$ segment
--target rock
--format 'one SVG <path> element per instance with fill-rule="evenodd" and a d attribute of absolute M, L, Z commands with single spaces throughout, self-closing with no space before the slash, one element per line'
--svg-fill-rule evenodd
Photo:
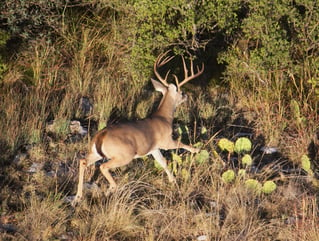
<path fill-rule="evenodd" d="M 91 191 L 99 191 L 100 189 L 96 183 L 84 183 L 84 188 L 85 188 Z"/>
<path fill-rule="evenodd" d="M 11 233 L 15 233 L 17 231 L 17 227 L 15 225 L 11 224 L 0 224 L 0 233 L 3 232 Z"/>
<path fill-rule="evenodd" d="M 35 173 L 41 170 L 43 166 L 43 163 L 32 163 L 31 167 L 26 171 L 29 173 Z"/>
<path fill-rule="evenodd" d="M 64 202 L 67 203 L 71 204 L 75 198 L 75 195 L 69 195 L 71 196 L 67 196 L 64 198 Z"/>
<path fill-rule="evenodd" d="M 19 165 L 25 161 L 27 159 L 28 155 L 27 153 L 19 153 L 16 155 L 15 156 L 13 160 L 13 163 Z"/>
<path fill-rule="evenodd" d="M 80 101 L 80 105 L 79 107 L 84 116 L 88 116 L 92 112 L 93 106 L 90 102 L 89 98 L 87 97 L 81 97 Z"/>
<path fill-rule="evenodd" d="M 278 148 L 274 147 L 269 147 L 265 146 L 260 149 L 260 150 L 266 154 L 270 155 L 271 154 L 277 153 L 278 152 Z"/>
<path fill-rule="evenodd" d="M 198 236 L 196 240 L 199 241 L 203 241 L 208 240 L 208 239 L 207 235 L 200 235 L 202 236 Z"/>
<path fill-rule="evenodd" d="M 72 134 L 78 134 L 82 136 L 85 136 L 88 132 L 88 130 L 81 125 L 80 121 L 74 120 L 70 122 L 70 127 L 69 125 Z"/>
<path fill-rule="evenodd" d="M 50 171 L 49 171 L 45 173 L 47 175 L 45 176 L 52 177 L 56 176 L 56 172 L 52 170 Z"/>

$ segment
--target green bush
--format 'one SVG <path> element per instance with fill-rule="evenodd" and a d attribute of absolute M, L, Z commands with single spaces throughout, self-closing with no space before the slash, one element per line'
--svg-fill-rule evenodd
<path fill-rule="evenodd" d="M 69 1 L 61 0 L 47 1 L 43 0 L 37 1 L 15 0 L 5 0 L 0 7 L 0 23 L 4 24 L 0 24 L 0 28 L 5 28 L 13 34 L 13 35 L 18 36 L 23 39 L 29 39 L 39 35 L 46 36 L 47 33 L 50 32 L 58 31 L 62 23 L 63 11 Z"/>
<path fill-rule="evenodd" d="M 226 32 L 231 33 L 237 28 L 239 23 L 237 13 L 242 7 L 242 3 L 238 1 L 195 1 L 191 2 L 184 0 L 173 1 L 169 0 L 151 1 L 153 0 L 143 0 L 141 1 L 135 1 L 134 5 L 135 13 L 135 21 L 132 22 L 132 27 L 135 31 L 132 36 L 134 39 L 134 45 L 132 49 L 132 55 L 134 62 L 134 68 L 137 72 L 144 73 L 147 77 L 151 68 L 145 68 L 145 66 L 151 67 L 154 62 L 154 56 L 168 48 L 174 48 L 176 53 L 180 53 L 186 51 L 192 55 L 202 49 L 203 50 L 210 41 L 215 38 L 218 32 Z"/>
<path fill-rule="evenodd" d="M 278 95 L 278 90 L 282 96 L 298 98 L 298 101 L 302 102 L 312 96 L 312 104 L 314 110 L 317 99 L 317 79 L 319 66 L 317 42 L 319 35 L 319 30 L 317 27 L 317 21 L 319 14 L 317 3 L 311 0 L 303 1 L 296 1 L 292 2 L 287 0 L 269 4 L 269 1 L 262 0 L 262 1 L 253 0 L 248 3 L 246 11 L 246 17 L 242 19 L 240 27 L 227 51 L 221 54 L 219 58 L 221 62 L 227 63 L 226 78 L 235 91 L 242 88 L 252 90 L 257 93 L 265 94 L 265 87 L 270 90 L 270 93 Z"/>

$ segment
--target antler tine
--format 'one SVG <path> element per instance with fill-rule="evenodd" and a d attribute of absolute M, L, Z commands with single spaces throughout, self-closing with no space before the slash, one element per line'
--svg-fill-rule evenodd
<path fill-rule="evenodd" d="M 173 76 L 175 80 L 176 85 L 178 88 L 178 92 L 179 90 L 179 85 L 178 78 L 174 73 Z"/>
<path fill-rule="evenodd" d="M 158 72 L 157 70 L 160 66 L 161 67 L 173 59 L 176 56 L 168 56 L 163 59 L 163 58 L 170 50 L 167 51 L 159 55 L 158 58 L 154 64 L 154 72 L 159 81 L 160 81 L 166 86 L 168 86 L 167 79 L 168 76 L 170 72 L 170 70 L 167 72 L 164 79 L 163 78 Z"/>
<path fill-rule="evenodd" d="M 184 71 L 184 79 L 181 83 L 177 83 L 178 89 L 180 90 L 180 87 L 189 81 L 197 77 L 203 73 L 204 69 L 204 63 L 202 63 L 202 68 L 200 69 L 197 65 L 197 71 L 198 71 L 195 75 L 194 72 L 193 60 L 190 61 L 191 68 L 190 71 L 190 75 L 188 75 L 188 69 L 187 69 L 184 57 L 182 55 L 182 59 Z M 177 80 L 175 81 L 177 82 Z"/>
<path fill-rule="evenodd" d="M 170 61 L 172 60 L 170 59 L 172 59 L 176 56 L 168 56 L 163 59 L 165 60 L 160 60 L 170 51 L 168 51 L 164 53 L 163 52 L 162 56 L 159 57 L 159 60 L 160 62 L 158 66 L 160 67 L 164 65 Z"/>
<path fill-rule="evenodd" d="M 188 74 L 188 71 L 186 65 L 185 60 L 183 56 L 182 57 L 181 55 L 183 64 L 184 72 L 184 77 L 185 75 L 184 79 L 186 79 Z"/>

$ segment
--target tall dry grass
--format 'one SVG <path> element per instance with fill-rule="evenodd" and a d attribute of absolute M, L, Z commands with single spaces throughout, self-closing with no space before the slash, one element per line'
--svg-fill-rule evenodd
<path fill-rule="evenodd" d="M 61 235 L 66 232 L 67 228 L 68 217 L 68 213 L 66 212 L 66 208 L 63 204 L 61 198 L 57 195 L 52 194 L 45 198 L 40 198 L 33 193 L 26 204 L 25 204 L 27 208 L 22 214 L 19 221 L 19 231 L 20 235 L 18 237 L 19 240 L 48 240 Z"/>
<path fill-rule="evenodd" d="M 118 190 L 114 193 L 107 192 L 108 184 L 101 174 L 97 179 L 98 189 L 91 191 L 87 189 L 82 201 L 75 209 L 65 202 L 65 196 L 74 193 L 77 179 L 77 169 L 78 163 L 72 157 L 72 153 L 76 153 L 80 147 L 85 149 L 86 141 L 82 143 L 59 144 L 53 148 L 47 157 L 59 163 L 62 159 L 69 168 L 66 173 L 48 177 L 44 171 L 33 174 L 28 174 L 18 169 L 14 172 L 21 177 L 19 182 L 22 187 L 14 198 L 8 198 L 2 204 L 2 217 L 12 213 L 15 219 L 16 231 L 12 234 L 5 232 L 0 235 L 5 240 L 165 240 L 196 240 L 200 237 L 210 240 L 315 240 L 318 236 L 318 206 L 316 194 L 303 176 L 292 176 L 288 179 L 277 180 L 278 188 L 274 193 L 268 195 L 258 193 L 246 188 L 242 179 L 238 179 L 232 183 L 225 184 L 220 177 L 224 167 L 220 164 L 220 160 L 212 156 L 205 162 L 200 164 L 193 160 L 194 156 L 187 153 L 181 155 L 183 161 L 182 166 L 188 170 L 190 175 L 186 179 L 184 173 L 179 170 L 176 173 L 177 184 L 169 184 L 165 172 L 155 169 L 152 158 L 147 158 L 135 160 L 126 167 L 113 171 L 114 177 L 119 185 Z M 5 196 L 20 189 L 8 184 L 8 188 L 1 190 L 1 195 Z M 34 149 L 30 157 L 33 160 L 44 155 Z M 266 180 L 270 177 L 268 172 L 258 174 L 260 181 Z M 206 145 L 206 149 L 212 152 L 215 145 Z M 11 208 L 14 203 L 20 203 L 18 208 Z M 254 177 L 253 173 L 247 175 Z M 87 174 L 86 180 L 90 180 Z"/>

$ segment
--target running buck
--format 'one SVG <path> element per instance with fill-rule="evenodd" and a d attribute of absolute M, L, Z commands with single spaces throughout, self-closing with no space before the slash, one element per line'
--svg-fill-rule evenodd
<path fill-rule="evenodd" d="M 172 139 L 172 128 L 174 112 L 177 106 L 186 100 L 186 96 L 183 95 L 180 89 L 184 84 L 202 74 L 204 70 L 204 64 L 200 70 L 197 66 L 197 73 L 194 73 L 192 60 L 190 63 L 191 67 L 189 75 L 184 58 L 182 58 L 185 78 L 179 83 L 177 76 L 173 75 L 177 85 L 167 83 L 167 78 L 170 71 L 167 72 L 164 78 L 159 74 L 158 69 L 169 62 L 175 56 L 166 56 L 167 52 L 160 55 L 154 65 L 154 72 L 159 81 L 152 79 L 152 83 L 155 89 L 163 94 L 161 101 L 157 110 L 148 118 L 130 122 L 112 125 L 98 132 L 93 138 L 91 142 L 89 152 L 85 159 L 80 159 L 79 170 L 79 180 L 77 192 L 72 204 L 75 205 L 82 197 L 84 172 L 87 167 L 104 158 L 108 161 L 100 165 L 100 169 L 102 173 L 108 181 L 110 185 L 110 190 L 114 190 L 117 186 L 109 171 L 112 168 L 120 167 L 128 164 L 135 158 L 151 154 L 154 158 L 163 168 L 167 174 L 170 183 L 176 180 L 167 167 L 167 162 L 161 153 L 159 149 L 165 149 L 163 150 L 182 148 L 187 150 L 193 153 L 199 150 Z"/>

